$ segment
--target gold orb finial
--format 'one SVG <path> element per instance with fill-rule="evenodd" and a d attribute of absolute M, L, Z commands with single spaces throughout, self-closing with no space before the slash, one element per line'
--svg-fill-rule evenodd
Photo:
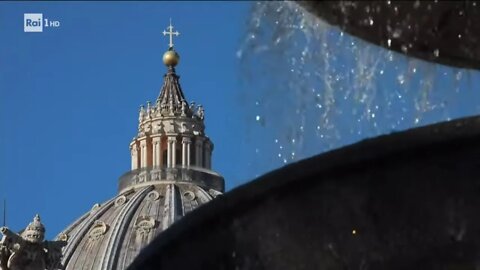
<path fill-rule="evenodd" d="M 180 58 L 178 54 L 175 50 L 171 49 L 164 53 L 163 57 L 163 61 L 166 66 L 170 66 L 175 67 L 178 63 Z"/>

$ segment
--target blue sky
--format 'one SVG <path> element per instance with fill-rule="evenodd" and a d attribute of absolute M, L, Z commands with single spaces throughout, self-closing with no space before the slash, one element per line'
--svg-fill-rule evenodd
<path fill-rule="evenodd" d="M 229 189 L 243 182 L 252 175 L 241 167 L 242 159 L 246 158 L 238 132 L 243 126 L 236 98 L 239 82 L 236 54 L 245 26 L 251 2 L 107 2 L 35 3 L 31 2 L 9 3 L 1 2 L 0 7 L 0 175 L 0 198 L 6 198 L 8 206 L 7 225 L 18 230 L 28 224 L 37 212 L 41 215 L 51 237 L 98 202 L 104 201 L 116 194 L 117 180 L 130 166 L 129 142 L 136 132 L 139 106 L 149 100 L 155 100 L 159 93 L 165 68 L 161 58 L 167 47 L 168 41 L 162 34 L 171 19 L 175 27 L 181 34 L 174 44 L 182 59 L 176 71 L 181 77 L 181 83 L 188 100 L 203 104 L 206 109 L 207 133 L 215 143 L 213 168 L 225 176 Z M 42 33 L 23 33 L 23 13 L 43 13 L 44 18 L 61 21 L 58 29 L 47 29 Z"/>

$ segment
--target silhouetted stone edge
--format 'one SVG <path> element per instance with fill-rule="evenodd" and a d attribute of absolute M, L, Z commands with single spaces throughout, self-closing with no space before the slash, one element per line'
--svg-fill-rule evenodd
<path fill-rule="evenodd" d="M 477 34 L 480 30 L 480 5 L 475 5 L 470 1 L 420 1 L 296 1 L 312 14 L 354 36 L 396 52 L 431 62 L 462 68 L 480 69 L 480 38 Z M 401 32 L 400 36 L 395 36 L 395 28 Z M 368 23 L 369 19 L 373 19 L 373 24 Z M 376 7 L 380 7 L 380 12 L 376 12 Z M 397 6 L 397 12 L 393 8 Z M 391 44 L 387 43 L 390 38 Z M 438 49 L 438 54 L 434 53 Z"/>
<path fill-rule="evenodd" d="M 480 117 L 470 117 L 418 128 L 370 139 L 323 154 L 294 163 L 266 174 L 253 181 L 231 191 L 186 216 L 160 235 L 148 246 L 140 254 L 129 269 L 142 269 L 162 256 L 160 252 L 165 248 L 175 246 L 175 243 L 199 233 L 204 228 L 201 224 L 206 224 L 213 220 L 220 223 L 225 222 L 230 222 L 231 218 L 251 209 L 264 200 L 268 199 L 276 194 L 278 190 L 295 186 L 294 184 L 306 185 L 311 181 L 319 182 L 318 175 L 328 176 L 343 169 L 353 170 L 361 168 L 372 161 L 379 162 L 392 155 L 408 158 L 411 153 L 416 153 L 417 159 L 424 149 L 429 151 L 422 155 L 431 155 L 435 152 L 441 152 L 448 148 L 464 147 L 480 140 Z"/>

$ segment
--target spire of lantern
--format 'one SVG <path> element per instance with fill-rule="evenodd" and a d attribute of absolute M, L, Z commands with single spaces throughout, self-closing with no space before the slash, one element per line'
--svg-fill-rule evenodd
<path fill-rule="evenodd" d="M 177 31 L 173 31 L 173 26 L 170 19 L 170 23 L 167 29 L 168 31 L 163 30 L 163 35 L 165 36 L 169 35 L 169 46 L 168 50 L 164 53 L 163 58 L 163 62 L 168 68 L 167 74 L 165 74 L 164 78 L 164 82 L 162 87 L 158 98 L 156 104 L 163 111 L 168 111 L 172 115 L 182 114 L 185 115 L 188 110 L 188 105 L 180 85 L 179 80 L 179 76 L 175 72 L 175 67 L 179 61 L 179 57 L 178 53 L 174 50 L 173 45 L 173 36 L 178 36 L 180 33 Z"/>

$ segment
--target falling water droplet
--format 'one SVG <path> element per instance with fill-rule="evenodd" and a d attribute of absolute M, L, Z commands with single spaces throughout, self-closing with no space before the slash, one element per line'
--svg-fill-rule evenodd
<path fill-rule="evenodd" d="M 394 57 L 392 52 L 389 52 L 388 57 L 388 59 L 391 63 L 394 59 Z"/>
<path fill-rule="evenodd" d="M 401 35 L 402 34 L 402 30 L 400 28 L 396 28 L 393 33 L 393 38 L 394 38 L 398 39 Z"/>
<path fill-rule="evenodd" d="M 462 77 L 463 72 L 462 71 L 458 71 L 455 76 L 456 80 L 459 81 L 463 78 Z"/>
<path fill-rule="evenodd" d="M 425 124 L 446 119 L 447 106 L 440 103 L 456 91 L 442 92 L 444 87 L 432 86 L 437 79 L 451 81 L 465 79 L 461 72 L 449 71 L 446 76 L 442 76 L 447 68 L 435 69 L 436 65 L 411 63 L 408 56 L 375 46 L 353 37 L 334 27 L 328 25 L 302 9 L 296 2 L 281 2 L 259 2 L 252 14 L 251 26 L 239 53 L 246 72 L 253 87 L 246 88 L 248 120 L 256 124 L 249 131 L 256 147 L 262 155 L 255 155 L 258 160 L 262 159 L 272 169 L 286 161 L 291 162 L 294 155 L 297 160 L 371 136 L 408 128 L 414 125 Z M 404 53 L 413 49 L 412 42 L 405 39 L 405 29 L 415 29 L 418 25 L 408 23 L 404 25 L 391 25 L 384 47 L 399 46 Z M 279 120 L 267 130 L 259 125 L 266 118 Z M 370 25 L 379 23 L 367 17 L 363 23 Z M 390 7 L 382 5 L 382 9 L 394 9 L 395 2 L 389 2 Z M 432 50 L 432 56 L 439 57 L 439 50 Z M 423 2 L 411 2 L 423 8 Z M 379 11 L 370 8 L 370 14 Z M 392 85 L 391 79 L 398 81 Z M 264 101 L 268 98 L 268 106 Z M 277 154 L 279 158 L 272 159 Z"/>

